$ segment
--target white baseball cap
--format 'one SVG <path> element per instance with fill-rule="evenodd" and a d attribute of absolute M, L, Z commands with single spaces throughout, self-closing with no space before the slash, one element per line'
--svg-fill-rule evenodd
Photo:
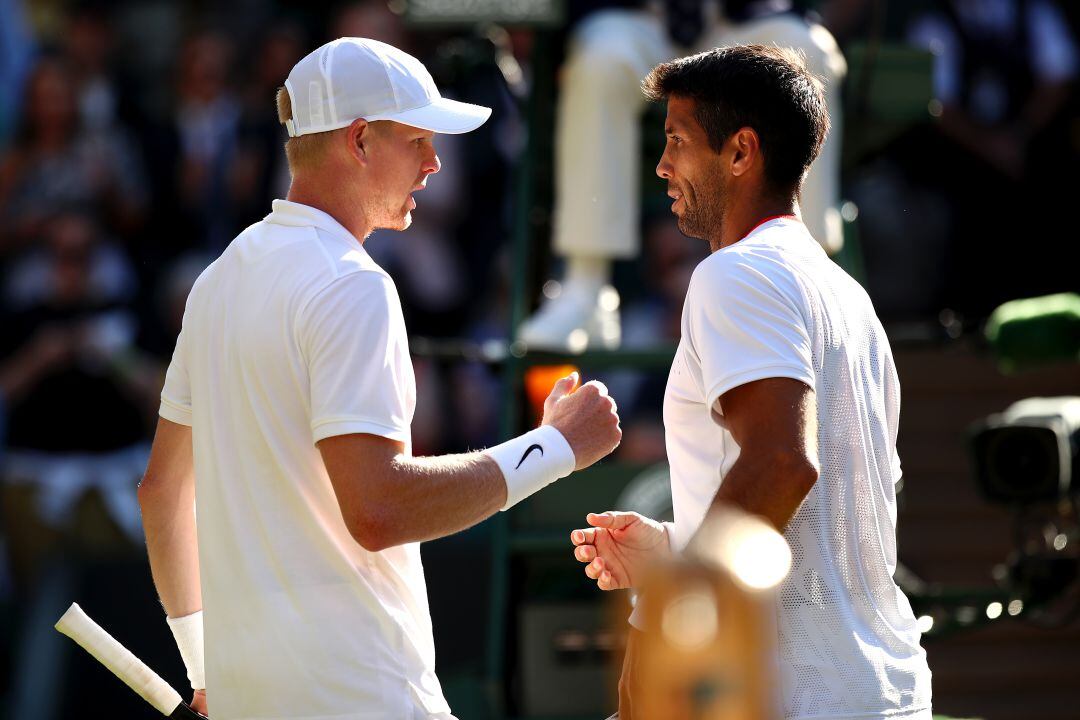
<path fill-rule="evenodd" d="M 434 132 L 457 134 L 471 131 L 483 124 L 491 114 L 491 108 L 442 98 L 429 72 L 419 60 L 388 44 L 365 38 L 346 37 L 329 42 L 304 57 L 292 68 L 285 85 L 291 101 L 293 118 L 285 122 L 290 137 L 335 130 L 347 126 L 360 117 L 369 121 L 390 120 Z"/>

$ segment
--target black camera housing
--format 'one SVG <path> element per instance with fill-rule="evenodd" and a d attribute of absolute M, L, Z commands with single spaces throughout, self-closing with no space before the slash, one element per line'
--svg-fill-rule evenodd
<path fill-rule="evenodd" d="M 1031 398 L 1017 402 L 1004 412 L 989 417 L 972 427 L 970 441 L 976 484 L 987 500 L 1012 505 L 1056 502 L 1080 490 L 1080 398 L 1073 397 Z"/>

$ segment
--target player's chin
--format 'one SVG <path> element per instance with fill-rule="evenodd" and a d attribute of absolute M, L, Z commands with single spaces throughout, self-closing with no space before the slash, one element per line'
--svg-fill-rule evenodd
<path fill-rule="evenodd" d="M 681 233 L 685 236 L 692 239 L 703 239 L 704 235 L 700 230 L 696 223 L 690 218 L 685 215 L 678 215 L 677 226 Z"/>
<path fill-rule="evenodd" d="M 391 220 L 387 220 L 385 227 L 387 229 L 397 231 L 402 231 L 408 228 L 412 222 L 412 218 L 411 211 L 404 209 Z"/>

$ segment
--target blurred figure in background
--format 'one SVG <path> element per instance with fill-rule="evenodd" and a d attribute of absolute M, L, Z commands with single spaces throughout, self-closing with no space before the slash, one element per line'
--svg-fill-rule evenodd
<path fill-rule="evenodd" d="M 976 317 L 983 317 L 998 304 L 1016 297 L 1074 288 L 1076 274 L 1065 260 L 1066 243 L 1051 243 L 1039 253 L 1014 253 L 1018 239 L 1058 235 L 1048 223 L 1080 188 L 1073 173 L 1059 174 L 1062 146 L 1067 146 L 1069 129 L 1062 116 L 1080 65 L 1077 45 L 1058 6 L 1050 0 L 946 0 L 911 20 L 908 40 L 935 53 L 934 92 L 940 103 L 940 119 L 931 138 L 919 138 L 908 157 L 915 180 L 947 198 L 953 213 L 948 224 L 953 242 L 946 272 L 951 286 L 946 302 Z"/>
<path fill-rule="evenodd" d="M 121 98 L 120 87 L 111 65 L 114 47 L 113 30 L 104 7 L 87 5 L 75 8 L 67 22 L 63 36 L 63 55 L 71 71 L 77 94 L 78 109 L 82 126 L 91 131 L 112 133 L 118 132 Z"/>
<path fill-rule="evenodd" d="M 229 242 L 236 222 L 229 180 L 232 163 L 237 153 L 242 106 L 233 88 L 230 67 L 232 52 L 228 39 L 215 30 L 199 30 L 187 35 L 174 62 L 174 92 L 168 112 L 162 117 L 151 117 L 144 137 L 156 212 L 145 243 L 140 249 L 140 258 L 155 268 L 191 250 L 216 254 Z M 247 224 L 256 218 L 245 218 Z"/>
<path fill-rule="evenodd" d="M 342 4 L 337 10 L 329 24 L 327 36 L 331 38 L 346 37 L 368 37 L 398 47 L 413 49 L 414 39 L 403 24 L 400 14 L 391 11 L 387 0 L 360 0 Z"/>
<path fill-rule="evenodd" d="M 221 251 L 232 237 L 232 224 L 229 217 L 228 170 L 237 146 L 241 107 L 231 85 L 229 74 L 232 52 L 228 39 L 212 30 L 192 34 L 185 42 L 179 56 L 175 126 L 179 148 L 177 188 L 182 211 L 189 223 L 197 242 L 211 252 Z"/>
<path fill-rule="evenodd" d="M 287 166 L 280 151 L 288 136 L 266 110 L 280 80 L 303 55 L 307 44 L 305 31 L 294 22 L 282 19 L 276 21 L 266 28 L 257 44 L 253 62 L 247 72 L 247 80 L 241 88 L 241 111 L 237 136 L 237 145 L 228 170 L 228 186 L 234 209 L 233 234 L 260 217 L 272 199 L 284 196 L 290 180 Z"/>
<path fill-rule="evenodd" d="M 25 20 L 21 0 L 0 0 L 0 148 L 5 145 L 13 130 L 17 120 L 17 114 L 24 79 L 32 64 L 34 43 Z"/>
<path fill-rule="evenodd" d="M 56 57 L 47 56 L 38 61 L 27 82 L 22 115 L 14 141 L 0 157 L 0 258 L 24 247 L 40 234 L 44 225 L 56 208 L 77 207 L 100 213 L 108 225 L 126 235 L 138 229 L 146 208 L 141 162 L 131 146 L 117 133 L 91 130 L 81 123 L 74 80 L 67 65 Z"/>
<path fill-rule="evenodd" d="M 1061 12 L 1051 0 L 945 0 L 934 10 L 915 17 L 908 33 L 911 41 L 932 51 L 936 57 L 934 77 L 935 96 L 942 103 L 940 128 L 945 135 L 1004 175 L 1018 181 L 1025 175 L 1029 146 L 1054 119 L 1065 103 L 1078 66 L 1078 51 Z"/>
<path fill-rule="evenodd" d="M 94 217 L 78 211 L 59 212 L 44 225 L 44 242 L 15 265 L 5 289 L 7 307 L 0 333 L 0 397 L 8 423 L 7 452 L 3 471 L 5 524 L 16 588 L 25 591 L 33 587 L 34 577 L 70 530 L 75 511 L 88 493 L 96 493 L 116 527 L 134 541 L 141 537 L 134 485 L 148 456 L 145 440 L 160 377 L 134 348 L 135 319 L 128 305 L 134 294 L 134 273 L 119 249 L 102 241 Z"/>
<path fill-rule="evenodd" d="M 162 375 L 161 366 L 147 360 L 135 347 L 136 319 L 130 307 L 137 286 L 134 271 L 120 247 L 106 240 L 95 217 L 80 209 L 53 208 L 41 225 L 42 239 L 13 262 L 2 284 L 3 306 L 0 314 L 0 426 L 8 426 L 0 464 L 0 501 L 5 554 L 12 587 L 12 622 L 4 653 L 17 647 L 6 705 L 17 718 L 52 718 L 60 698 L 51 688 L 50 674 L 62 673 L 64 647 L 51 628 L 58 605 L 68 601 L 87 562 L 120 561 L 138 554 L 142 537 L 135 487 L 149 452 L 147 432 Z"/>

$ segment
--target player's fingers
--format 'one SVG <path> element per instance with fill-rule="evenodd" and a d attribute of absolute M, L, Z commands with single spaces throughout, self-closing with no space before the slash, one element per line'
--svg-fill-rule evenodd
<path fill-rule="evenodd" d="M 585 573 L 589 578 L 594 580 L 598 579 L 602 572 L 604 572 L 604 564 L 602 558 L 597 557 L 585 567 Z"/>
<path fill-rule="evenodd" d="M 578 545 L 588 544 L 590 545 L 595 544 L 596 534 L 596 530 L 592 528 L 588 528 L 584 529 L 578 529 L 571 532 L 571 540 L 573 544 Z"/>
<path fill-rule="evenodd" d="M 607 511 L 599 514 L 595 513 L 589 513 L 586 518 L 587 522 L 595 527 L 601 527 L 614 530 L 622 529 L 633 523 L 636 519 L 636 514 L 628 512 Z"/>
<path fill-rule="evenodd" d="M 589 524 L 595 527 L 610 527 L 613 519 L 613 513 L 610 511 L 602 513 L 591 513 L 587 514 L 586 519 Z"/>
<path fill-rule="evenodd" d="M 581 545 L 575 548 L 575 558 L 581 562 L 590 562 L 596 558 L 596 548 L 590 545 Z"/>
<path fill-rule="evenodd" d="M 598 380 L 591 380 L 584 384 L 587 385 L 591 385 L 596 387 L 598 394 L 602 397 L 608 396 L 608 389 L 606 385 L 602 382 Z"/>
<path fill-rule="evenodd" d="M 617 585 L 613 577 L 610 572 L 606 570 L 602 572 L 597 580 L 597 584 L 600 589 L 606 591 L 617 589 Z"/>

